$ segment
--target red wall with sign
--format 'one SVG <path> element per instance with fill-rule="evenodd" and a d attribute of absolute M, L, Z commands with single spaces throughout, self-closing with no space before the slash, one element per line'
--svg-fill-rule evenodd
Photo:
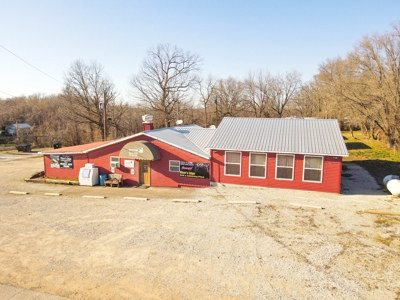
<path fill-rule="evenodd" d="M 210 185 L 210 178 L 197 178 L 181 177 L 179 172 L 169 172 L 169 161 L 172 160 L 201 163 L 210 163 L 209 159 L 201 157 L 144 135 L 141 135 L 134 138 L 130 139 L 92 151 L 86 154 L 68 154 L 60 152 L 61 155 L 73 156 L 74 169 L 69 169 L 51 168 L 51 162 L 49 154 L 44 155 L 45 173 L 46 177 L 64 178 L 78 178 L 80 169 L 87 163 L 92 163 L 99 168 L 99 174 L 107 174 L 111 173 L 110 160 L 110 156 L 119 156 L 120 151 L 124 145 L 130 142 L 144 140 L 151 141 L 158 149 L 161 155 L 161 159 L 150 162 L 150 185 L 153 186 L 179 187 L 184 186 L 207 187 Z M 124 185 L 129 186 L 138 185 L 139 179 L 139 161 L 134 161 L 134 174 L 130 171 L 133 169 L 125 167 L 125 160 L 135 160 L 128 158 L 120 158 L 120 167 L 115 169 L 115 173 L 123 175 Z M 66 151 L 67 147 L 59 149 Z"/>

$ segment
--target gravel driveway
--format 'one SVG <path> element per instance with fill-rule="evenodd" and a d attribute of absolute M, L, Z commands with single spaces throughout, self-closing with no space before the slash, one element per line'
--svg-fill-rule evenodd
<path fill-rule="evenodd" d="M 0 194 L 0 283 L 76 299 L 400 299 L 400 217 L 365 214 L 360 211 L 367 209 L 400 211 L 399 200 L 385 193 L 366 172 L 355 166 L 347 167 L 343 177 L 343 195 L 335 194 L 276 189 L 222 186 L 205 189 L 150 188 L 146 190 L 130 189 L 108 189 L 107 199 L 82 198 L 82 188 L 59 185 L 26 183 L 22 179 L 43 168 L 42 158 L 24 156 L 24 159 L 0 161 L 3 177 Z M 173 198 L 201 199 L 199 203 L 172 203 Z M 124 200 L 123 196 L 149 197 L 150 201 Z M 232 204 L 227 201 L 250 201 L 256 201 L 261 204 Z M 12 195 L 10 191 L 29 191 L 29 195 Z M 60 197 L 43 196 L 46 192 L 61 193 Z M 95 193 L 101 193 L 105 188 L 98 188 Z"/>

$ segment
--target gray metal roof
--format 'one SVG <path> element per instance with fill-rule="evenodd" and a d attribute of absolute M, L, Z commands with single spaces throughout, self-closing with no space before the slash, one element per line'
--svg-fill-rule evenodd
<path fill-rule="evenodd" d="M 195 126 L 191 127 L 187 127 L 189 128 L 181 127 L 175 127 L 178 131 L 182 133 L 186 138 L 197 146 L 201 149 L 206 153 L 209 154 L 209 149 L 205 148 L 210 140 L 216 131 L 216 129 L 204 128 L 198 126 L 194 127 Z"/>
<path fill-rule="evenodd" d="M 216 130 L 214 129 L 207 129 L 200 127 L 196 125 L 186 125 L 188 126 L 171 127 L 167 128 L 163 128 L 145 131 L 143 133 L 148 136 L 153 138 L 164 142 L 174 146 L 202 157 L 209 158 L 209 150 L 205 148 L 206 145 Z"/>
<path fill-rule="evenodd" d="M 337 120 L 331 119 L 284 119 L 262 118 L 233 118 L 229 117 L 223 119 L 207 146 L 205 146 L 209 149 L 251 151 L 258 152 L 291 153 L 342 156 L 348 156 L 348 152 L 345 145 Z"/>

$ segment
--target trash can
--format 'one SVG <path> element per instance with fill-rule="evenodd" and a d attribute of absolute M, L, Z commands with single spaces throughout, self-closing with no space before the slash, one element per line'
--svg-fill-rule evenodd
<path fill-rule="evenodd" d="M 107 178 L 107 174 L 103 174 L 99 175 L 100 182 L 100 186 L 104 186 L 105 179 Z"/>
<path fill-rule="evenodd" d="M 62 147 L 62 143 L 60 142 L 57 142 L 53 143 L 53 148 L 56 149 L 61 148 Z"/>

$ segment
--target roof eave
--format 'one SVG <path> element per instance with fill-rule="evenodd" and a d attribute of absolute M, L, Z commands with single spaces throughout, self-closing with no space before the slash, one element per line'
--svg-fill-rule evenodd
<path fill-rule="evenodd" d="M 298 152 L 278 151 L 268 150 L 264 150 L 244 149 L 239 149 L 219 148 L 212 148 L 206 147 L 206 149 L 219 151 L 231 151 L 248 152 L 269 153 L 288 154 L 294 154 L 307 155 L 326 156 L 332 156 L 347 157 L 350 155 L 348 154 L 334 154 L 328 153 L 330 154 L 324 153 L 316 153 Z"/>

